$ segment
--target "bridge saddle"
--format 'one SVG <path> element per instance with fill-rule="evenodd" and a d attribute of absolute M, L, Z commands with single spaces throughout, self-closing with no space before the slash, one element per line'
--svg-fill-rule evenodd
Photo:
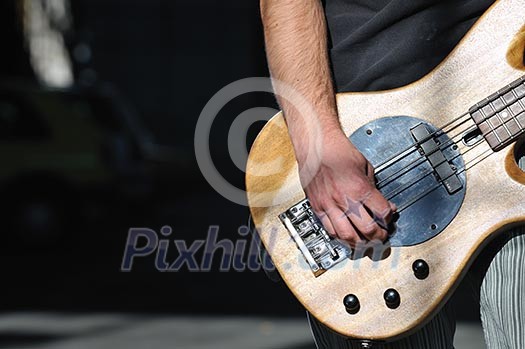
<path fill-rule="evenodd" d="M 280 220 L 285 226 L 298 247 L 315 276 L 318 276 L 338 263 L 349 257 L 352 253 L 351 249 L 334 238 L 330 237 L 311 208 L 308 199 L 304 199 L 288 209 L 283 213 L 279 215 Z"/>

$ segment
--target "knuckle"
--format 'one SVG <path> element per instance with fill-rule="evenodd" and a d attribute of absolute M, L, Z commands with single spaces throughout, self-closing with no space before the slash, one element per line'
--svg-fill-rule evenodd
<path fill-rule="evenodd" d="M 336 235 L 336 233 L 333 228 L 326 214 L 323 213 L 319 218 L 321 221 L 321 223 L 324 228 L 329 235 L 334 236 Z"/>
<path fill-rule="evenodd" d="M 387 213 L 391 211 L 391 207 L 389 203 L 384 197 L 381 192 L 379 192 L 376 188 L 375 190 L 375 195 L 377 198 L 378 206 L 379 206 L 381 211 Z"/>
<path fill-rule="evenodd" d="M 363 234 L 366 236 L 375 236 L 378 231 L 380 230 L 378 225 L 374 220 L 370 221 L 362 227 L 361 232 Z"/>
<path fill-rule="evenodd" d="M 322 196 L 323 197 L 318 197 L 314 200 L 315 202 L 316 203 L 312 203 L 312 207 L 319 212 L 323 212 L 327 211 L 330 206 L 329 201 L 326 197 Z"/>
<path fill-rule="evenodd" d="M 352 227 L 349 222 L 346 216 L 342 215 L 338 215 L 336 218 L 335 216 L 333 221 L 334 225 L 335 230 L 336 229 L 338 237 L 345 240 L 348 235 L 352 234 Z"/>
<path fill-rule="evenodd" d="M 382 212 L 379 213 L 379 219 L 383 222 L 389 222 L 391 219 L 393 213 L 391 209 L 388 207 L 389 208 L 385 208 Z"/>
<path fill-rule="evenodd" d="M 387 201 L 385 205 L 381 205 L 373 212 L 375 220 L 380 223 L 387 223 L 391 220 L 393 213 L 393 211 Z"/>
<path fill-rule="evenodd" d="M 343 192 L 339 191 L 335 191 L 333 195 L 333 199 L 336 205 L 340 207 L 345 209 L 347 205 L 347 195 Z"/>
<path fill-rule="evenodd" d="M 391 210 L 390 207 L 387 207 L 381 206 L 373 210 L 374 219 L 377 221 L 377 220 L 382 221 L 386 218 L 391 214 Z"/>
<path fill-rule="evenodd" d="M 354 235 L 345 240 L 346 241 L 347 241 L 350 246 L 355 248 L 360 242 L 362 240 L 356 235 Z"/>
<path fill-rule="evenodd" d="M 359 178 L 356 183 L 357 187 L 357 193 L 359 197 L 360 200 L 365 200 L 369 198 L 372 193 L 374 189 L 374 188 L 371 183 L 367 178 Z"/>
<path fill-rule="evenodd" d="M 354 179 L 354 183 L 355 185 L 358 189 L 367 188 L 369 187 L 368 180 L 363 176 L 356 176 Z"/>
<path fill-rule="evenodd" d="M 374 207 L 374 213 L 382 215 L 384 213 L 388 214 L 388 213 L 391 209 L 391 208 L 388 202 L 384 197 L 382 193 L 374 187 L 370 190 L 370 191 L 367 197 L 367 204 L 371 205 Z"/>
<path fill-rule="evenodd" d="M 312 199 L 308 200 L 310 201 L 310 204 L 314 212 L 319 215 L 320 214 L 323 212 L 322 207 L 322 206 L 318 200 L 312 198 Z"/>
<path fill-rule="evenodd" d="M 337 232 L 333 231 L 331 227 L 326 227 L 325 225 L 325 228 L 328 234 L 333 237 L 338 237 Z"/>
<path fill-rule="evenodd" d="M 355 245 L 359 239 L 357 234 L 355 232 L 351 231 L 347 231 L 345 232 L 340 234 L 339 236 L 341 239 L 346 241 L 352 245 Z"/>
<path fill-rule="evenodd" d="M 387 231 L 383 229 L 379 229 L 377 233 L 373 238 L 381 241 L 387 240 L 385 239 L 389 236 L 388 235 Z"/>

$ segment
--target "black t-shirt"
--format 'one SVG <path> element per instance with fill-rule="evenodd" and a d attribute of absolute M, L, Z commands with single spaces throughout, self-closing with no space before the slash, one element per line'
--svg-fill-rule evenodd
<path fill-rule="evenodd" d="M 460 40 L 479 17 L 495 0 L 463 0 L 449 1 L 427 0 L 325 0 L 325 11 L 330 37 L 330 55 L 337 92 L 381 90 L 402 86 L 419 79 L 439 64 Z"/>

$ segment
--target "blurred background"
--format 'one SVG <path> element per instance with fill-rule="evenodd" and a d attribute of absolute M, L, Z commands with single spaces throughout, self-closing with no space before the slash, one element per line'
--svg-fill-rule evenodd
<path fill-rule="evenodd" d="M 240 240 L 238 228 L 247 224 L 248 208 L 229 202 L 213 190 L 200 173 L 194 154 L 194 131 L 199 114 L 210 98 L 224 86 L 244 77 L 268 76 L 257 1 L 81 0 L 5 0 L 0 3 L 0 34 L 3 47 L 0 61 L 0 217 L 2 223 L 0 253 L 1 282 L 0 347 L 5 348 L 237 348 L 314 348 L 302 308 L 283 284 L 270 282 L 263 272 L 220 272 L 215 262 L 210 272 L 196 273 L 185 270 L 163 273 L 155 269 L 154 256 L 136 259 L 131 273 L 120 272 L 128 230 L 132 227 L 147 227 L 156 231 L 167 224 L 174 229 L 170 238 L 191 241 L 205 239 L 210 226 L 219 226 L 219 239 Z M 214 163 L 229 182 L 242 189 L 244 173 L 234 165 L 228 153 L 227 134 L 234 119 L 243 111 L 255 107 L 278 108 L 271 94 L 250 93 L 234 99 L 223 108 L 215 120 L 210 141 Z M 456 297 L 462 326 L 458 340 L 466 336 L 464 348 L 480 338 L 477 308 L 468 291 L 461 289 Z M 251 143 L 263 123 L 251 126 L 246 146 Z M 168 251 L 168 261 L 177 258 L 175 247 Z"/>

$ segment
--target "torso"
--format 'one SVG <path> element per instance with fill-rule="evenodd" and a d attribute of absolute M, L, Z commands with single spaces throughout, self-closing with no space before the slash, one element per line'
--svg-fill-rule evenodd
<path fill-rule="evenodd" d="M 488 0 L 465 1 L 413 0 L 409 1 L 403 0 L 325 0 L 325 10 L 331 42 L 330 55 L 337 92 L 383 90 L 405 85 L 420 78 L 431 70 L 444 59 L 480 16 L 494 1 Z"/>

